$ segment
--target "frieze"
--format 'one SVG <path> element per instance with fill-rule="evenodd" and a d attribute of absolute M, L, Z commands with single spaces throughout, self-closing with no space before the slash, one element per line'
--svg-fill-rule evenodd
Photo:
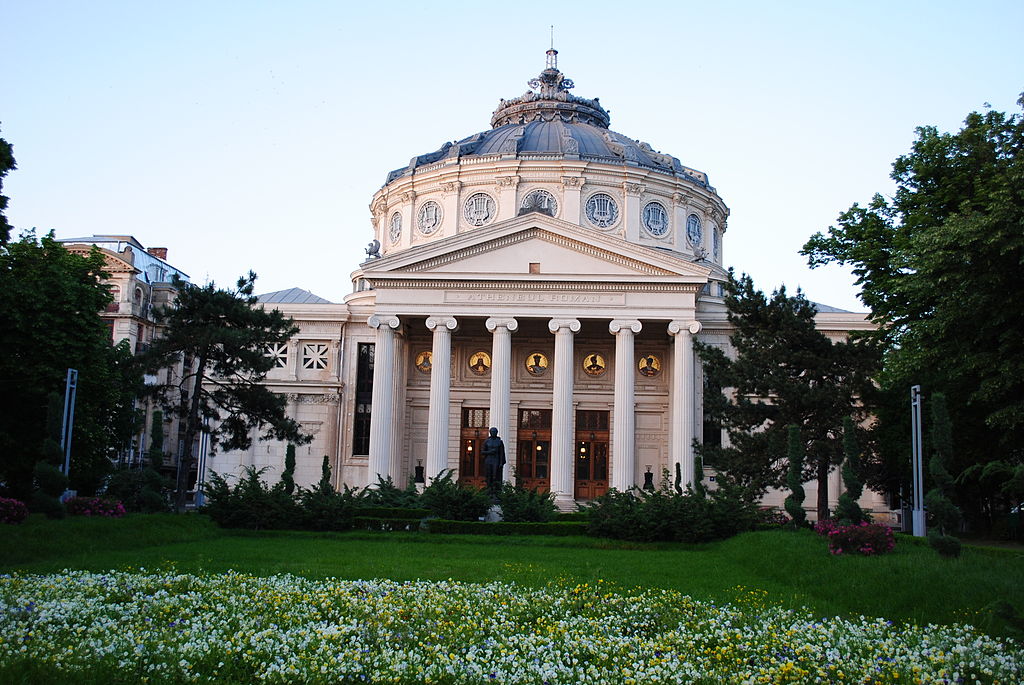
<path fill-rule="evenodd" d="M 303 393 L 286 393 L 287 400 L 291 402 L 296 402 L 300 404 L 328 404 L 332 405 L 340 403 L 340 394 L 330 393 L 321 394 Z"/>
<path fill-rule="evenodd" d="M 625 295 L 621 293 L 546 291 L 520 292 L 485 291 L 469 292 L 449 291 L 444 293 L 444 302 L 449 303 L 500 303 L 523 304 L 560 305 L 566 306 L 585 305 L 620 306 L 625 306 Z"/>

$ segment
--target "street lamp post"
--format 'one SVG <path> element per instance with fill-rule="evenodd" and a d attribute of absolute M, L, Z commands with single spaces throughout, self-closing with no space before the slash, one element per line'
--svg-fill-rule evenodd
<path fill-rule="evenodd" d="M 924 492 L 922 446 L 922 421 L 921 416 L 922 398 L 920 385 L 913 385 L 911 389 L 911 410 L 913 487 L 912 532 L 915 537 L 924 537 L 926 533 L 926 526 L 924 504 Z"/>

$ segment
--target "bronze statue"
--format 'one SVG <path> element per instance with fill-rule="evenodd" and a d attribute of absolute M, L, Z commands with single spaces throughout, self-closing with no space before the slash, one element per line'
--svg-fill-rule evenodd
<path fill-rule="evenodd" d="M 489 432 L 490 436 L 484 441 L 482 449 L 487 487 L 492 496 L 496 496 L 503 482 L 503 467 L 506 462 L 504 443 L 498 436 L 498 428 L 492 427 Z"/>

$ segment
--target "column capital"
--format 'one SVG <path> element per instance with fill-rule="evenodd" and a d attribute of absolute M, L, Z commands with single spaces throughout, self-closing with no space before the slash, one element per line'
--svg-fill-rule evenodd
<path fill-rule="evenodd" d="M 518 328 L 518 321 L 514 318 L 507 318 L 491 317 L 486 320 L 485 323 L 487 330 L 493 333 L 497 328 L 505 328 L 512 332 L 516 331 Z"/>
<path fill-rule="evenodd" d="M 609 332 L 613 334 L 617 334 L 621 332 L 631 331 L 634 335 L 638 333 L 642 330 L 642 325 L 640 321 L 633 319 L 614 319 L 609 324 Z"/>
<path fill-rule="evenodd" d="M 431 316 L 426 319 L 426 327 L 432 331 L 439 326 L 447 329 L 450 331 L 454 331 L 458 326 L 458 322 L 456 318 L 448 316 Z"/>
<path fill-rule="evenodd" d="M 397 329 L 400 324 L 399 317 L 392 315 L 380 315 L 374 314 L 368 318 L 367 322 L 370 327 L 376 329 L 381 326 L 385 326 L 392 329 Z"/>
<path fill-rule="evenodd" d="M 577 319 L 551 319 L 548 323 L 548 328 L 551 333 L 556 333 L 563 328 L 568 328 L 573 333 L 579 332 L 581 328 L 581 322 Z"/>
<path fill-rule="evenodd" d="M 668 325 L 668 334 L 674 336 L 683 331 L 686 331 L 694 335 L 698 333 L 702 330 L 702 324 L 698 321 L 673 320 Z"/>

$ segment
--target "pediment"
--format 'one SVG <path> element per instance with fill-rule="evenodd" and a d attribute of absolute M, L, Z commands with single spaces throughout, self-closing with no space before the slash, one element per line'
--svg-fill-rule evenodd
<path fill-rule="evenodd" d="M 110 273 L 140 273 L 139 269 L 125 259 L 121 254 L 105 248 L 98 248 L 104 257 L 105 263 L 104 269 Z M 95 245 L 77 244 L 69 244 L 64 246 L 68 252 L 82 256 L 88 257 Z"/>
<path fill-rule="evenodd" d="M 624 241 L 620 238 L 596 233 L 568 223 L 540 215 L 528 215 L 417 247 L 364 264 L 365 276 L 371 280 L 396 278 L 404 276 L 418 278 L 433 276 L 446 279 L 505 278 L 605 280 L 611 279 L 640 280 L 647 278 L 705 282 L 711 270 L 669 253 Z"/>

